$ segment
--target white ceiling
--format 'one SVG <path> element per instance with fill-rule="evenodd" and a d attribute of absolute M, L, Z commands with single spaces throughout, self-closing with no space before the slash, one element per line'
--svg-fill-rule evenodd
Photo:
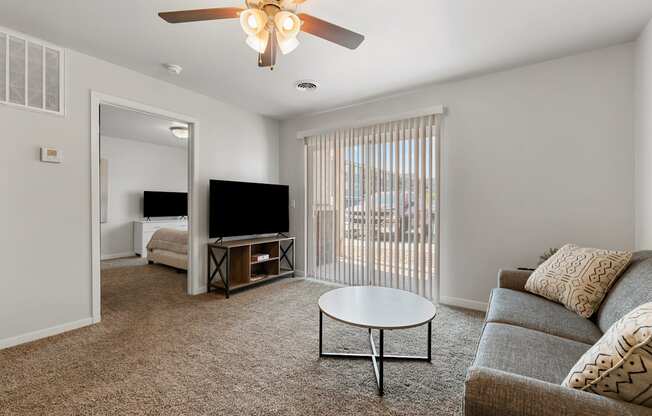
<path fill-rule="evenodd" d="M 428 83 L 460 78 L 634 40 L 652 14 L 652 0 L 423 0 L 401 1 L 379 0 L 307 0 L 301 10 L 366 35 L 366 40 L 357 51 L 351 51 L 306 34 L 300 34 L 301 46 L 290 55 L 281 57 L 274 72 L 256 66 L 256 54 L 244 44 L 244 35 L 237 20 L 170 25 L 156 16 L 159 11 L 243 5 L 242 0 L 1 0 L 0 5 L 0 24 L 127 67 L 275 118 L 285 118 L 347 105 L 414 88 Z M 317 93 L 302 93 L 294 89 L 294 82 L 305 78 L 318 80 L 322 86 Z M 179 77 L 169 75 L 160 65 L 165 62 L 181 64 L 185 69 Z"/>
<path fill-rule="evenodd" d="M 138 141 L 160 145 L 175 147 L 186 148 L 187 144 L 187 140 L 182 140 L 175 137 L 170 131 L 170 127 L 175 126 L 187 126 L 185 124 L 161 118 L 155 117 L 135 111 L 127 110 L 112 106 L 102 105 L 100 113 L 100 134 L 103 136 Z"/>

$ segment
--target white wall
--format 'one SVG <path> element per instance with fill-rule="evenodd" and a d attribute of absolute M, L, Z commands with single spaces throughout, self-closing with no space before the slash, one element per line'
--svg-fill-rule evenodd
<path fill-rule="evenodd" d="M 143 191 L 187 192 L 188 177 L 187 148 L 158 145 L 140 141 L 101 136 L 101 158 L 108 160 L 108 199 L 107 222 L 101 225 L 101 254 L 103 258 L 113 258 L 117 256 L 134 255 L 133 237 L 133 221 L 143 218 L 142 201 Z"/>
<path fill-rule="evenodd" d="M 636 44 L 635 59 L 635 199 L 636 221 L 635 244 L 637 249 L 652 249 L 652 20 L 641 34 Z"/>
<path fill-rule="evenodd" d="M 480 308 L 496 283 L 496 273 L 499 268 L 534 265 L 539 255 L 547 248 L 570 242 L 599 247 L 632 249 L 633 243 L 633 44 L 628 44 L 462 81 L 428 86 L 416 91 L 384 100 L 281 123 L 281 181 L 291 184 L 292 198 L 298 202 L 292 213 L 292 233 L 303 237 L 303 147 L 296 137 L 297 131 L 334 126 L 359 120 L 401 113 L 441 104 L 448 110 L 444 120 L 442 151 L 441 286 L 442 301 Z M 298 255 L 298 268 L 303 269 L 303 257 Z M 303 242 L 300 238 L 298 252 L 303 254 Z"/>
<path fill-rule="evenodd" d="M 2 236 L 0 247 L 2 269 L 0 280 L 0 347 L 50 332 L 88 322 L 91 316 L 90 131 L 90 91 L 94 90 L 194 117 L 200 121 L 199 136 L 195 147 L 197 180 L 193 185 L 199 196 L 199 213 L 198 222 L 200 249 L 208 239 L 208 182 L 212 178 L 273 182 L 278 181 L 278 122 L 74 51 L 67 51 L 67 113 L 64 118 L 0 105 L 0 123 L 3 127 L 4 149 L 0 165 L 4 174 L 0 176 L 0 226 Z M 39 163 L 38 148 L 46 143 L 64 151 L 64 163 L 59 165 Z M 205 267 L 205 249 L 199 251 L 201 267 Z M 206 272 L 199 270 L 203 280 Z"/>

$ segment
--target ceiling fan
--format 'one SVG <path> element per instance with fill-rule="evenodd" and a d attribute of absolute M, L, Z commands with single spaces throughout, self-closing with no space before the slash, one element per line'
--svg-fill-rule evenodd
<path fill-rule="evenodd" d="M 307 0 L 245 0 L 245 8 L 231 7 L 178 11 L 161 12 L 158 16 L 170 23 L 180 23 L 201 21 L 239 18 L 242 27 L 247 36 L 246 43 L 253 49 L 258 52 L 258 66 L 274 68 L 278 49 L 284 54 L 289 54 L 299 46 L 298 34 L 302 31 L 353 50 L 357 48 L 364 40 L 364 36 L 344 28 L 304 13 L 297 14 L 297 7 Z"/>

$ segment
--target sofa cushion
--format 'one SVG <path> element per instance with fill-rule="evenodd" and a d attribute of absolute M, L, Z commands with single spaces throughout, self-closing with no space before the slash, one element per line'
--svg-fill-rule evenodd
<path fill-rule="evenodd" d="M 565 387 L 555 384 L 483 367 L 472 367 L 468 370 L 465 382 L 463 416 L 652 416 L 652 409 Z M 433 410 L 432 415 L 441 414 Z"/>
<path fill-rule="evenodd" d="M 587 351 L 575 365 L 562 383 L 565 386 L 652 408 L 652 302 L 638 307 L 615 323 L 596 344 Z"/>
<path fill-rule="evenodd" d="M 585 318 L 589 318 L 597 311 L 605 296 L 615 281 L 627 266 L 633 253 L 580 247 L 572 244 L 567 244 L 560 249 L 533 272 L 526 284 L 526 290 L 561 304 Z"/>
<path fill-rule="evenodd" d="M 597 315 L 597 323 L 602 332 L 606 332 L 612 325 L 626 314 L 644 303 L 652 302 L 652 251 L 639 251 L 634 254 L 629 266 L 608 293 Z"/>
<path fill-rule="evenodd" d="M 583 318 L 559 304 L 547 300 L 529 293 L 507 289 L 498 288 L 492 291 L 490 304 L 486 319 L 487 322 L 504 323 L 540 331 L 550 334 L 593 345 L 603 335 L 599 328 L 591 321 Z"/>
<path fill-rule="evenodd" d="M 560 384 L 577 361 L 592 345 L 547 334 L 535 330 L 499 323 L 487 323 L 483 331 L 476 356 L 474 365 L 512 373 L 556 384 Z"/>

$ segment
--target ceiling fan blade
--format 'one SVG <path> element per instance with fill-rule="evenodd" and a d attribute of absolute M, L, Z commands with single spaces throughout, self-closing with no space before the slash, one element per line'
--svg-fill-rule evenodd
<path fill-rule="evenodd" d="M 226 8 L 216 8 L 165 12 L 158 13 L 160 17 L 169 23 L 180 23 L 201 21 L 225 19 L 238 18 L 243 9 L 234 7 L 228 7 Z"/>
<path fill-rule="evenodd" d="M 365 40 L 364 36 L 357 33 L 336 25 L 312 16 L 304 13 L 302 13 L 297 16 L 302 20 L 303 24 L 301 30 L 311 34 L 350 49 L 355 49 Z"/>

